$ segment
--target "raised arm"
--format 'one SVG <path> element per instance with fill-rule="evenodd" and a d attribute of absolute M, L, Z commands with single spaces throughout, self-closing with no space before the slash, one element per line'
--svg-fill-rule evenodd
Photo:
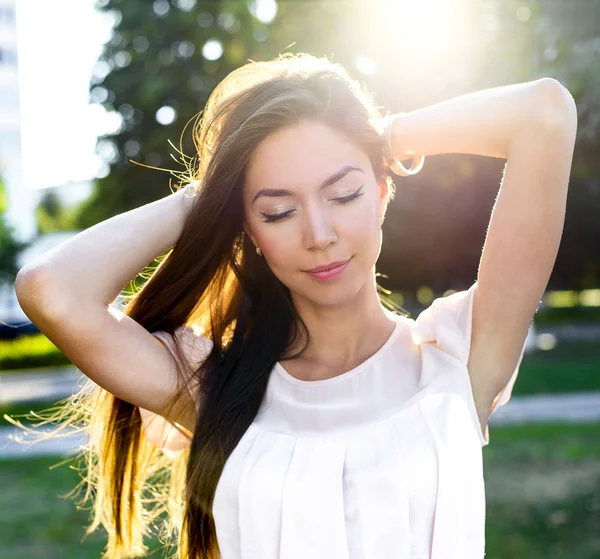
<path fill-rule="evenodd" d="M 397 160 L 413 154 L 468 153 L 507 159 L 498 195 L 492 212 L 480 261 L 473 298 L 472 331 L 468 368 L 483 429 L 491 412 L 501 399 L 504 388 L 514 381 L 514 371 L 520 360 L 528 331 L 548 283 L 556 258 L 563 231 L 569 181 L 577 129 L 577 110 L 573 97 L 563 85 L 550 77 L 537 80 L 473 92 L 412 112 L 396 120 L 392 132 L 392 147 Z"/>
<path fill-rule="evenodd" d="M 15 284 L 18 300 L 25 313 L 36 325 L 86 376 L 117 397 L 162 416 L 169 398 L 176 391 L 177 371 L 173 355 L 160 340 L 131 318 L 109 307 L 123 288 L 133 279 L 156 257 L 175 244 L 182 231 L 183 224 L 194 200 L 181 190 L 156 201 L 110 218 L 85 230 L 29 263 L 18 273 Z M 178 422 L 190 430 L 194 427 L 192 416 Z"/>
<path fill-rule="evenodd" d="M 156 201 L 112 217 L 85 230 L 31 261 L 18 273 L 15 284 L 19 301 L 40 319 L 40 313 L 47 316 L 72 310 L 72 301 L 105 306 L 110 306 L 126 285 L 157 256 L 174 245 L 181 233 L 183 223 L 193 201 L 181 190 Z M 67 293 L 69 297 L 58 297 Z"/>

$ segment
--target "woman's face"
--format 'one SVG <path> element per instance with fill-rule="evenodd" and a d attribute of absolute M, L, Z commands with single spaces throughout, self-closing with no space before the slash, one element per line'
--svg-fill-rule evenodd
<path fill-rule="evenodd" d="M 290 289 L 293 295 L 303 297 L 317 304 L 330 305 L 343 302 L 357 293 L 367 281 L 373 281 L 374 266 L 381 250 L 381 219 L 384 213 L 388 194 L 387 184 L 377 184 L 368 155 L 329 127 L 319 122 L 305 121 L 295 127 L 277 131 L 260 143 L 249 167 L 244 188 L 245 228 L 254 244 L 260 247 L 264 258 L 275 276 Z M 305 272 L 318 266 L 350 259 L 342 275 L 330 281 L 321 281 Z"/>

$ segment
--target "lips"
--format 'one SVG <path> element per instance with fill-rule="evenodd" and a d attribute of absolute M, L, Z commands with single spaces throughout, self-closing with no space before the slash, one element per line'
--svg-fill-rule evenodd
<path fill-rule="evenodd" d="M 306 271 L 310 273 L 316 273 L 330 270 L 341 266 L 345 264 L 348 260 L 344 261 L 337 261 L 311 269 Z"/>
<path fill-rule="evenodd" d="M 341 277 L 345 272 L 349 265 L 351 259 L 349 259 L 341 264 L 323 271 L 314 272 L 310 271 L 306 272 L 308 276 L 320 282 L 329 282 L 337 279 Z M 337 262 L 334 262 L 327 265 L 321 267 L 325 267 L 337 264 Z"/>

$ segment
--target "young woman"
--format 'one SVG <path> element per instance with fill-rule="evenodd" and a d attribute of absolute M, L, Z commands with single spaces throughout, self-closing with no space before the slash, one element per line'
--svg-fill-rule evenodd
<path fill-rule="evenodd" d="M 15 284 L 25 313 L 91 381 L 64 406 L 62 424 L 81 424 L 92 434 L 87 456 L 87 499 L 94 490 L 95 516 L 90 531 L 102 524 L 108 532 L 107 558 L 143 555 L 143 536 L 163 511 L 167 532 L 182 558 L 324 558 L 480 559 L 484 557 L 485 508 L 482 447 L 489 443 L 487 421 L 493 410 L 508 401 L 522 357 L 527 332 L 549 279 L 561 238 L 576 128 L 576 108 L 568 90 L 552 78 L 480 91 L 383 120 L 372 98 L 337 64 L 307 55 L 283 55 L 269 62 L 252 62 L 231 73 L 212 93 L 196 131 L 197 160 L 188 184 L 167 197 L 99 223 L 67 241 L 21 271 Z M 438 298 L 413 321 L 379 295 L 374 273 L 382 242 L 381 224 L 395 191 L 389 168 L 404 175 L 400 162 L 413 157 L 418 171 L 426 154 L 471 153 L 508 159 L 490 223 L 476 281 L 466 290 Z M 154 259 L 167 251 L 167 255 L 121 313 L 109 307 L 124 287 Z"/>

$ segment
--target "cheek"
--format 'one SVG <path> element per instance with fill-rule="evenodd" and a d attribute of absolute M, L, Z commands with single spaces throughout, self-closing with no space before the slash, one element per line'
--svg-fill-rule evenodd
<path fill-rule="evenodd" d="M 380 223 L 380 203 L 378 198 L 372 195 L 370 191 L 368 199 L 359 199 L 358 203 L 353 206 L 351 202 L 348 207 L 343 207 L 341 214 L 344 222 L 352 222 L 355 224 L 362 224 L 366 228 L 378 227 Z"/>
<path fill-rule="evenodd" d="M 378 205 L 374 203 L 359 208 L 354 212 L 347 212 L 343 220 L 344 225 L 343 230 L 343 235 L 352 240 L 354 244 L 365 246 L 370 246 L 378 237 L 381 225 Z"/>
<path fill-rule="evenodd" d="M 287 262 L 293 258 L 294 252 L 291 248 L 294 244 L 289 232 L 285 232 L 284 228 L 275 226 L 270 230 L 266 227 L 261 227 L 257 236 L 257 241 L 263 253 L 268 258 L 270 266 L 275 267 L 284 266 Z"/>
<path fill-rule="evenodd" d="M 270 257 L 275 258 L 281 253 L 281 249 L 286 245 L 284 238 L 273 235 L 268 235 L 263 234 L 261 237 L 261 247 L 265 253 L 269 254 Z"/>

